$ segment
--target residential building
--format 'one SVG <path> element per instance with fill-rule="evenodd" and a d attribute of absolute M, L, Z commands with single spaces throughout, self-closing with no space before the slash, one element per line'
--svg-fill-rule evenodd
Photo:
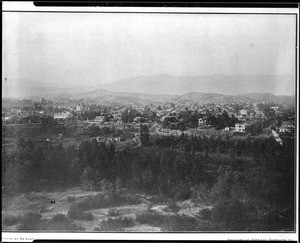
<path fill-rule="evenodd" d="M 239 111 L 240 114 L 244 116 L 248 115 L 247 114 L 247 110 L 243 109 Z"/>
<path fill-rule="evenodd" d="M 245 132 L 245 124 L 238 123 L 236 124 L 235 125 L 234 131 L 237 132 Z"/>
<path fill-rule="evenodd" d="M 204 120 L 201 118 L 199 118 L 198 121 L 198 126 L 201 126 L 205 124 Z"/>

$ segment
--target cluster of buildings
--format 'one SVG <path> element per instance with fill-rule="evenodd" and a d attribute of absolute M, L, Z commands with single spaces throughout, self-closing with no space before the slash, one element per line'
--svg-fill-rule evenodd
<path fill-rule="evenodd" d="M 53 119 L 57 124 L 64 124 L 70 120 L 84 127 L 88 127 L 93 125 L 102 128 L 106 127 L 122 129 L 128 128 L 138 132 L 141 123 L 149 127 L 155 122 L 162 124 L 168 119 L 168 127 L 157 129 L 156 134 L 163 136 L 172 136 L 179 137 L 183 134 L 189 136 L 196 133 L 190 129 L 179 129 L 178 125 L 184 118 L 179 118 L 179 114 L 188 111 L 201 116 L 198 119 L 198 129 L 206 129 L 212 127 L 207 121 L 207 115 L 218 117 L 225 111 L 229 117 L 233 117 L 237 121 L 233 127 L 225 127 L 224 131 L 233 132 L 244 133 L 248 125 L 266 117 L 264 113 L 258 108 L 256 103 L 212 103 L 214 102 L 198 104 L 197 102 L 183 103 L 171 103 L 160 106 L 148 105 L 145 107 L 135 107 L 134 110 L 139 114 L 134 117 L 132 122 L 122 120 L 122 116 L 126 110 L 133 109 L 126 107 L 106 107 L 93 104 L 87 104 L 72 102 L 58 103 L 48 102 L 43 99 L 40 103 L 28 102 L 22 106 L 2 109 L 2 125 L 26 123 L 41 123 L 41 120 L 46 117 Z M 293 132 L 294 126 L 292 122 L 284 121 L 281 126 L 277 129 L 279 133 L 284 133 Z M 97 111 L 97 116 L 90 120 L 85 114 L 90 111 Z M 270 108 L 277 114 L 281 113 L 280 108 L 275 106 Z M 151 119 L 150 114 L 155 114 Z"/>

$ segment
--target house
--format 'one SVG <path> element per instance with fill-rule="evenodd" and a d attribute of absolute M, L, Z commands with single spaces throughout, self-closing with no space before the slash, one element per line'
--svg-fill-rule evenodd
<path fill-rule="evenodd" d="M 280 133 L 293 132 L 293 130 L 294 128 L 284 124 L 281 126 L 280 126 L 278 130 Z"/>
<path fill-rule="evenodd" d="M 140 123 L 141 117 L 135 117 L 133 121 L 139 123 Z"/>
<path fill-rule="evenodd" d="M 240 115 L 246 116 L 247 115 L 247 111 L 244 109 L 243 109 L 239 111 Z"/>
<path fill-rule="evenodd" d="M 201 126 L 205 124 L 204 120 L 201 118 L 199 118 L 198 121 L 198 126 Z"/>
<path fill-rule="evenodd" d="M 275 107 L 270 107 L 270 110 L 272 110 L 276 112 L 278 111 L 279 107 L 277 106 L 273 106 Z"/>
<path fill-rule="evenodd" d="M 240 115 L 239 114 L 238 119 L 240 122 L 245 122 L 246 120 L 245 116 L 244 115 Z"/>
<path fill-rule="evenodd" d="M 182 133 L 180 130 L 171 130 L 170 132 L 173 136 L 178 137 L 180 137 Z"/>
<path fill-rule="evenodd" d="M 236 124 L 235 125 L 234 131 L 237 132 L 245 132 L 245 124 L 238 123 Z"/>
<path fill-rule="evenodd" d="M 9 124 L 12 119 L 12 117 L 2 117 L 2 125 L 4 125 Z"/>
<path fill-rule="evenodd" d="M 62 122 L 63 124 L 66 120 L 67 119 L 73 116 L 72 115 L 69 111 L 65 111 L 60 113 L 55 113 L 53 118 L 59 123 Z"/>
<path fill-rule="evenodd" d="M 123 124 L 122 120 L 119 120 L 115 123 L 118 125 L 122 125 Z"/>
<path fill-rule="evenodd" d="M 101 123 L 105 121 L 105 116 L 96 116 L 94 119 L 95 122 Z"/>
<path fill-rule="evenodd" d="M 81 111 L 81 106 L 80 105 L 76 105 L 75 108 L 76 111 Z"/>

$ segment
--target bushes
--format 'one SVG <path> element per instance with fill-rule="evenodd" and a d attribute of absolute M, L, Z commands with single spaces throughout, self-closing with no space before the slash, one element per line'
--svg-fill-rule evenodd
<path fill-rule="evenodd" d="M 38 213 L 33 212 L 29 212 L 22 216 L 21 220 L 20 221 L 20 225 L 18 226 L 18 230 L 39 230 L 41 227 L 42 222 L 41 219 L 42 215 Z"/>
<path fill-rule="evenodd" d="M 242 202 L 235 200 L 223 200 L 220 202 L 213 208 L 211 218 L 213 224 L 216 229 L 216 230 L 231 231 L 245 231 L 247 230 L 247 226 L 249 226 L 249 221 L 247 213 L 249 211 L 246 206 Z"/>
<path fill-rule="evenodd" d="M 126 217 L 120 217 L 116 218 L 109 218 L 106 220 L 101 221 L 98 230 L 103 231 L 120 231 L 124 228 L 127 227 L 131 227 L 134 225 L 134 221 L 132 218 Z"/>
<path fill-rule="evenodd" d="M 76 197 L 74 196 L 68 196 L 67 198 L 67 202 L 72 202 L 76 201 Z"/>
<path fill-rule="evenodd" d="M 171 200 L 168 204 L 167 210 L 168 209 L 170 211 L 177 212 L 181 209 L 180 208 L 176 203 L 175 201 Z"/>
<path fill-rule="evenodd" d="M 104 198 L 106 197 L 102 194 L 100 193 L 94 196 L 89 196 L 75 203 L 80 210 L 84 211 L 97 208 L 102 208 L 109 207 L 111 204 L 112 203 L 108 200 Z"/>
<path fill-rule="evenodd" d="M 138 196 L 129 194 L 127 195 L 122 195 L 120 199 L 122 203 L 134 205 L 139 204 L 141 203 L 141 199 Z"/>
<path fill-rule="evenodd" d="M 209 220 L 211 219 L 212 211 L 210 209 L 206 208 L 200 211 L 200 217 L 204 220 Z"/>
<path fill-rule="evenodd" d="M 155 226 L 160 227 L 167 231 L 197 231 L 198 227 L 198 223 L 196 219 L 195 218 L 184 215 L 164 215 L 160 213 L 151 211 L 152 210 L 149 210 L 145 212 L 140 214 L 137 214 L 136 221 L 140 222 L 142 224 L 147 224 Z"/>
<path fill-rule="evenodd" d="M 124 204 L 138 204 L 141 202 L 139 197 L 134 195 L 120 195 L 118 194 L 114 196 L 116 197 L 111 197 L 107 195 L 106 196 L 101 193 L 98 194 L 94 196 L 90 196 L 75 203 L 74 205 L 78 205 L 77 206 L 78 209 L 84 211 L 92 209 L 105 208 L 114 206 L 118 206 Z"/>
<path fill-rule="evenodd" d="M 15 198 L 14 199 L 11 204 L 10 206 L 14 209 L 24 209 L 30 211 L 43 212 L 47 210 L 47 206 L 49 205 L 49 200 L 47 196 L 38 194 L 31 192 L 33 193 L 25 194 L 21 194 Z"/>
<path fill-rule="evenodd" d="M 95 188 L 95 183 L 94 172 L 91 167 L 86 167 L 83 172 L 81 176 L 80 175 L 80 179 L 82 187 L 83 188 L 86 190 L 94 190 Z"/>
<path fill-rule="evenodd" d="M 16 225 L 19 221 L 20 223 L 21 217 L 19 214 L 18 216 L 14 215 L 3 215 L 2 218 L 2 224 L 6 226 Z"/>
<path fill-rule="evenodd" d="M 30 231 L 37 230 L 48 230 L 65 231 L 70 230 L 75 231 L 73 230 L 79 231 L 85 229 L 81 226 L 76 224 L 69 218 L 68 218 L 63 214 L 58 214 L 54 215 L 52 219 L 47 221 L 42 219 L 42 215 L 38 213 L 32 212 L 28 212 L 30 213 L 27 213 L 22 216 L 18 216 L 18 217 L 18 221 L 12 221 L 15 225 L 19 220 L 20 223 L 17 228 L 19 230 L 26 230 Z M 13 219 L 17 220 L 17 218 Z"/>
<path fill-rule="evenodd" d="M 175 199 L 178 200 L 186 200 L 191 198 L 191 191 L 188 185 L 186 185 L 182 183 L 176 188 Z"/>
<path fill-rule="evenodd" d="M 107 214 L 108 217 L 116 217 L 120 215 L 120 211 L 115 209 L 109 209 L 108 213 Z"/>
<path fill-rule="evenodd" d="M 73 220 L 72 220 L 68 218 L 63 214 L 57 214 L 53 216 L 52 220 L 49 221 L 44 223 L 42 227 L 45 230 L 51 230 L 66 231 L 70 230 L 75 231 L 81 231 L 85 229 L 81 226 L 74 223 Z"/>
<path fill-rule="evenodd" d="M 72 204 L 67 214 L 69 218 L 74 219 L 81 220 L 85 220 L 90 221 L 94 219 L 93 214 L 92 216 L 91 212 L 84 212 L 84 209 L 79 207 L 78 208 L 78 204 Z"/>

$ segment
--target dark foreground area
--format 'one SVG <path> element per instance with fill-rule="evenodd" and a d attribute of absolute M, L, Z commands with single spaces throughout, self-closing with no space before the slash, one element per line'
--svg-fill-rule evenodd
<path fill-rule="evenodd" d="M 15 149 L 9 152 L 2 150 L 2 230 L 20 230 L 85 231 L 293 231 L 295 226 L 294 197 L 294 138 L 284 139 L 282 146 L 272 138 L 251 139 L 246 137 L 238 142 L 224 139 L 200 137 L 194 138 L 181 137 L 175 140 L 162 141 L 117 153 L 113 143 L 99 143 L 95 141 L 82 141 L 78 147 L 47 143 L 19 140 Z"/>

